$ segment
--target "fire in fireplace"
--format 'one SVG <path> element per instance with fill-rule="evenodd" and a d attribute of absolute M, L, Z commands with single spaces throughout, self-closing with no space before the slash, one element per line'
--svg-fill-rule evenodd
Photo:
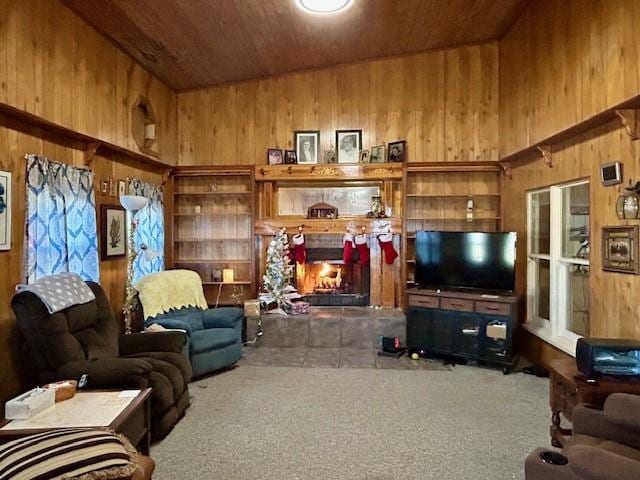
<path fill-rule="evenodd" d="M 299 293 L 303 295 L 307 301 L 314 305 L 335 306 L 361 306 L 369 304 L 369 266 L 355 263 L 345 265 L 342 259 L 342 249 L 336 248 L 307 248 L 307 262 L 302 265 L 296 264 L 296 287 Z"/>

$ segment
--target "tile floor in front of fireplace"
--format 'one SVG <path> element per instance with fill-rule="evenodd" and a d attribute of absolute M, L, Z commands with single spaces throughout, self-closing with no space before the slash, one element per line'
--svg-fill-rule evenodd
<path fill-rule="evenodd" d="M 406 355 L 396 358 L 378 356 L 376 349 L 330 348 L 309 348 L 248 346 L 243 349 L 243 358 L 237 363 L 241 365 L 258 366 L 272 366 L 310 368 L 366 368 L 412 370 L 438 370 L 449 371 L 452 367 L 436 360 L 422 358 L 418 360 L 412 360 Z"/>

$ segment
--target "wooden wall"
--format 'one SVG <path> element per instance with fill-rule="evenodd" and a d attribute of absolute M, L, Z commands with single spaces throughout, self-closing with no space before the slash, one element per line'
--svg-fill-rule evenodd
<path fill-rule="evenodd" d="M 160 119 L 160 144 L 161 162 L 176 163 L 176 101 L 175 94 L 113 46 L 55 0 L 0 0 L 0 103 L 28 112 L 44 120 L 133 151 L 138 151 L 130 132 L 131 104 L 142 94 L 150 99 Z M 0 415 L 6 400 L 21 390 L 19 347 L 10 302 L 16 284 L 22 281 L 25 189 L 25 153 L 36 153 L 73 165 L 82 165 L 84 161 L 82 146 L 58 135 L 53 135 L 0 113 L 0 169 L 13 172 L 12 250 L 0 252 L 0 377 Z M 104 178 L 124 179 L 129 176 L 160 184 L 164 168 L 146 165 L 120 154 L 107 157 L 96 156 L 92 166 L 96 174 L 96 186 Z M 101 281 L 109 296 L 114 309 L 119 310 L 123 302 L 125 277 L 125 260 L 101 261 Z M 102 202 L 117 203 L 117 198 L 97 195 L 98 213 Z"/>
<path fill-rule="evenodd" d="M 498 160 L 498 49 L 495 43 L 340 66 L 221 86 L 178 94 L 179 165 L 217 164 L 265 164 L 267 147 L 293 149 L 293 131 L 306 129 L 321 130 L 321 150 L 328 149 L 335 141 L 335 129 L 363 129 L 363 144 L 365 148 L 399 139 L 408 140 L 408 161 L 445 161 Z"/>
<path fill-rule="evenodd" d="M 139 151 L 131 132 L 131 114 L 133 104 L 141 94 L 148 97 L 158 118 L 159 152 L 164 163 L 175 164 L 176 154 L 176 94 L 101 36 L 57 0 L 0 0 L 0 103 L 6 104 L 67 128 L 134 151 Z"/>
<path fill-rule="evenodd" d="M 533 0 L 500 43 L 500 156 L 509 155 L 574 125 L 640 93 L 640 34 L 636 27 L 640 19 L 640 4 L 632 0 L 615 0 L 607 1 L 575 0 L 560 2 L 549 0 Z M 553 167 L 549 167 L 540 159 L 514 165 L 512 179 L 505 178 L 503 186 L 503 227 L 519 233 L 518 290 L 524 294 L 526 269 L 525 190 L 587 176 L 591 178 L 591 271 L 590 280 L 591 336 L 640 338 L 640 308 L 635 298 L 640 285 L 640 277 L 602 271 L 601 246 L 601 226 L 625 224 L 615 215 L 615 202 L 620 189 L 616 187 L 602 187 L 599 178 L 599 166 L 604 162 L 619 160 L 624 163 L 625 180 L 640 178 L 640 144 L 630 141 L 617 122 L 612 122 L 553 146 Z M 523 351 L 533 359 L 543 363 L 559 355 L 557 351 L 528 334 L 524 336 Z"/>
<path fill-rule="evenodd" d="M 640 36 L 637 26 L 640 22 L 640 4 L 635 0 L 532 0 L 524 12 L 499 43 L 500 53 L 500 158 L 516 152 L 634 96 L 640 92 Z"/>

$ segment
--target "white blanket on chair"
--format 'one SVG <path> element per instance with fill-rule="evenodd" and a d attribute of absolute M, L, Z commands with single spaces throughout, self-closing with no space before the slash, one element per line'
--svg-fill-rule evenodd
<path fill-rule="evenodd" d="M 83 304 L 95 300 L 95 296 L 93 292 L 77 273 L 68 272 L 45 277 L 32 284 L 20 284 L 15 287 L 17 292 L 29 291 L 36 295 L 46 306 L 50 314 L 56 313 L 74 305 Z"/>

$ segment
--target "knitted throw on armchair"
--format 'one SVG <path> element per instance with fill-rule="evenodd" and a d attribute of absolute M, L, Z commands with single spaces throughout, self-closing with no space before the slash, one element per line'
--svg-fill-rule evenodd
<path fill-rule="evenodd" d="M 194 307 L 207 310 L 208 306 L 204 295 L 201 278 L 198 273 L 190 270 L 168 270 L 147 275 L 140 279 L 134 286 L 139 293 L 139 298 L 144 310 L 145 319 L 153 318 L 162 313 L 186 307 Z"/>

